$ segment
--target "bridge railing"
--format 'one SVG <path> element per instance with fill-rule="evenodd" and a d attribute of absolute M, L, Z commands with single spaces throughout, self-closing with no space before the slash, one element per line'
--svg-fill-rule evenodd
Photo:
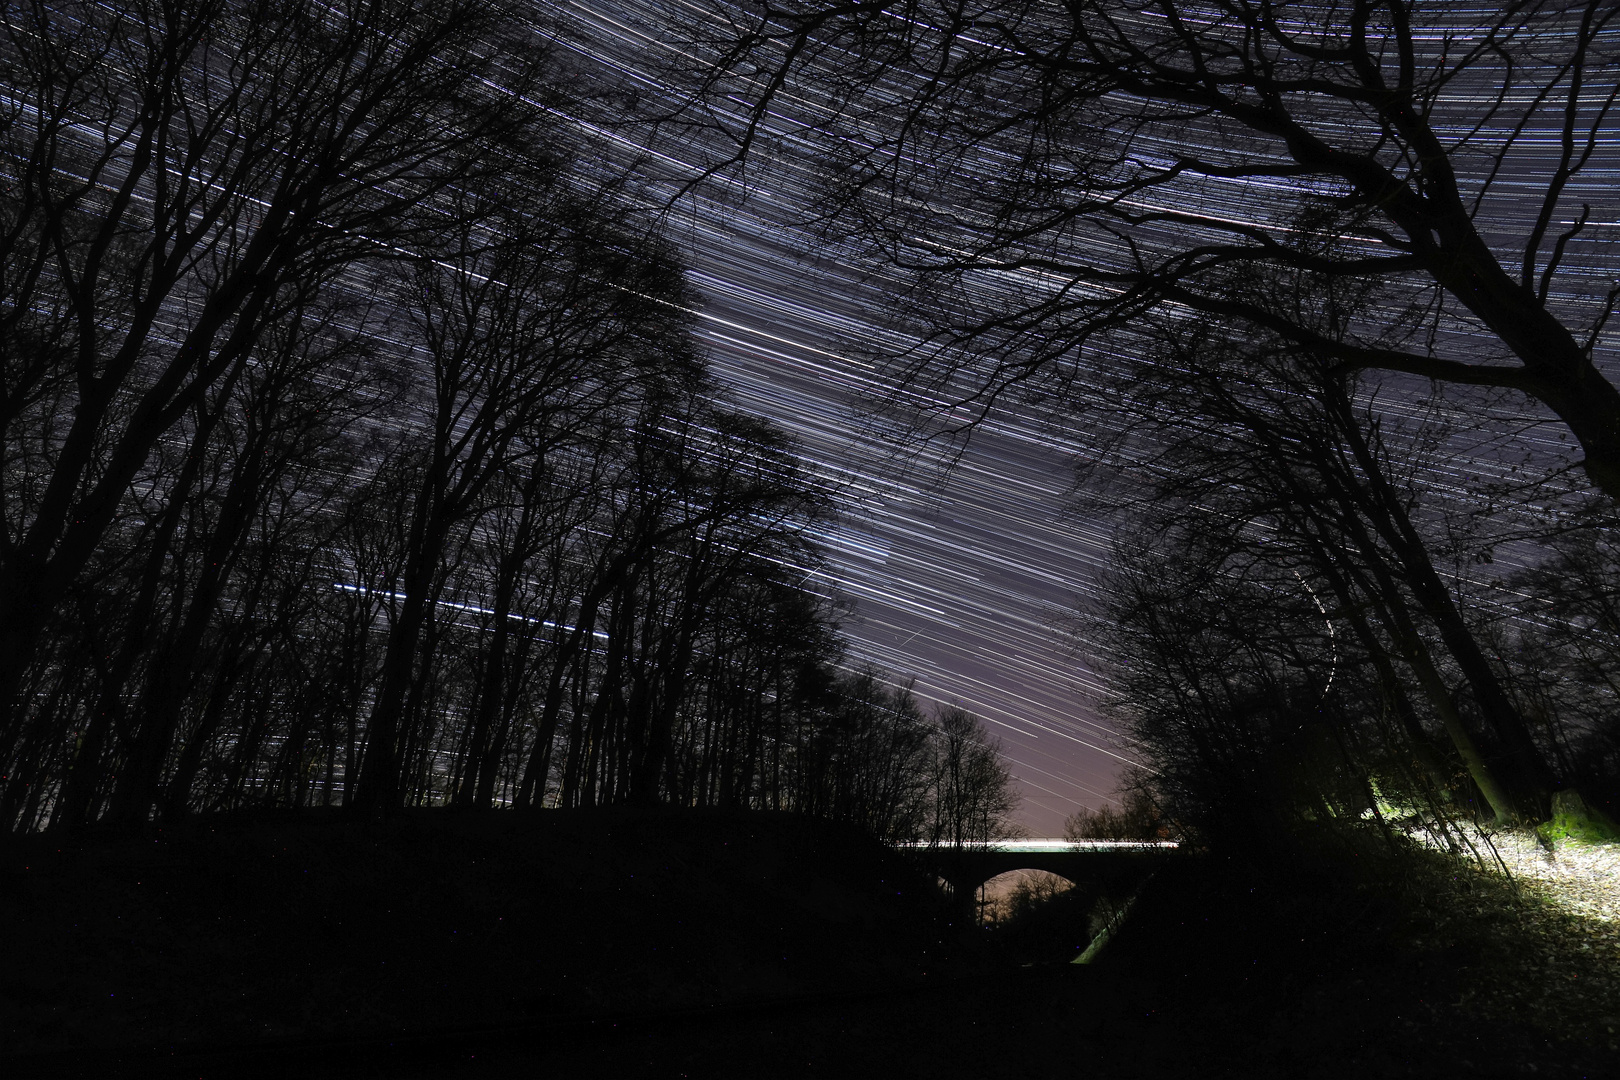
<path fill-rule="evenodd" d="M 1167 850 L 1179 847 L 1179 842 L 1166 840 L 1156 841 L 1093 839 L 1074 841 L 1062 838 L 1007 838 L 966 845 L 965 850 L 983 852 L 1040 854 L 1062 852 L 1105 852 Z M 897 845 L 901 850 L 924 851 L 932 849 L 945 851 L 953 849 L 948 845 L 933 845 L 923 842 L 907 842 Z"/>

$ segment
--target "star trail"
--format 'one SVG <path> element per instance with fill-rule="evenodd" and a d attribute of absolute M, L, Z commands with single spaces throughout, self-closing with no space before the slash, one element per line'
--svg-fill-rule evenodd
<path fill-rule="evenodd" d="M 900 353 L 917 344 L 894 331 L 883 280 L 851 247 L 819 245 L 804 225 L 818 180 L 811 162 L 831 132 L 881 159 L 881 132 L 835 110 L 812 72 L 783 86 L 763 115 L 751 111 L 764 84 L 757 67 L 732 95 L 708 105 L 728 135 L 630 140 L 656 190 L 680 190 L 667 218 L 703 298 L 701 330 L 718 373 L 741 405 L 786 427 L 800 442 L 807 466 L 842 500 L 843 524 L 823 539 L 832 556 L 829 586 L 854 602 L 849 663 L 874 662 L 933 702 L 958 702 L 993 723 L 1026 797 L 1022 820 L 1039 834 L 1053 834 L 1067 814 L 1105 799 L 1132 752 L 1098 707 L 1111 696 L 1057 625 L 1090 593 L 1109 556 L 1107 528 L 1065 514 L 1074 462 L 1090 445 L 1087 432 L 1055 429 L 1050 415 L 1004 400 L 987 414 L 965 446 L 919 446 L 872 410 L 895 392 L 875 358 Z M 553 8 L 563 45 L 596 66 L 605 82 L 621 81 L 656 99 L 675 101 L 692 92 L 666 74 L 681 67 L 701 78 L 710 60 L 689 42 L 692 22 L 713 17 L 710 8 L 620 1 L 567 3 Z M 1558 136 L 1556 130 L 1521 132 L 1509 168 L 1485 175 L 1515 107 L 1527 105 L 1534 87 L 1503 90 L 1477 79 L 1456 81 L 1436 110 L 1438 131 L 1453 141 L 1489 236 L 1522 234 Z M 1202 164 L 1175 183 L 1145 190 L 1123 204 L 1170 234 L 1223 241 L 1271 218 L 1276 196 L 1293 182 L 1263 175 L 1266 156 L 1212 122 L 1194 152 Z M 1062 233 L 1052 270 L 1010 259 L 1004 272 L 985 262 L 966 279 L 967 299 L 992 309 L 1010 294 L 1106 296 L 1121 289 L 1106 282 L 1127 255 L 1118 234 L 1079 225 Z M 932 135 L 956 172 L 939 178 L 918 219 L 938 221 L 940 229 L 903 238 L 931 258 L 950 259 L 989 225 L 997 178 L 1017 156 L 1016 147 L 948 145 L 955 132 Z M 1465 495 L 1470 478 L 1506 475 L 1496 443 L 1513 431 L 1551 460 L 1568 453 L 1539 409 L 1508 403 L 1492 407 L 1485 429 L 1422 452 L 1436 500 Z M 1607 145 L 1571 187 L 1570 201 L 1595 206 L 1594 234 L 1578 240 L 1577 276 L 1600 281 L 1615 270 L 1602 230 L 1615 226 L 1616 162 Z M 1415 32 L 1422 48 L 1472 48 L 1471 21 L 1488 12 L 1451 5 L 1435 25 Z M 751 120 L 768 160 L 712 173 L 704 169 Z M 924 83 L 897 69 L 867 91 L 864 98 L 903 108 Z M 1438 332 L 1481 356 L 1499 355 L 1501 346 L 1464 321 L 1447 315 Z M 1131 146 L 1148 167 L 1166 169 L 1188 149 L 1149 131 Z M 1386 394 L 1389 415 L 1418 423 L 1437 408 L 1419 391 L 1412 405 Z M 1397 258 L 1402 251 L 1382 238 L 1347 236 L 1369 258 Z M 1554 297 L 1567 310 L 1590 313 L 1591 292 Z M 1076 284 L 1071 273 L 1079 257 L 1095 284 Z M 1022 210 L 1032 220 L 1063 208 L 1034 206 Z M 1029 93 L 1014 77 L 1005 84 L 1009 94 Z M 935 398 L 950 409 L 948 387 Z"/>
<path fill-rule="evenodd" d="M 1448 1064 L 1504 1015 L 1506 1052 L 1584 1067 L 1604 1042 L 1593 993 L 1620 985 L 1570 919 L 1538 921 L 1494 853 L 1504 837 L 1547 862 L 1620 840 L 1620 0 L 51 0 L 8 6 L 0 30 L 0 802 L 25 971 L 82 973 L 0 990 L 25 1065 L 293 1056 L 310 1038 L 325 1064 L 487 1069 L 489 1059 L 621 1075 L 707 1060 L 738 1076 L 766 1060 L 818 1076 L 867 1061 L 994 1073 L 1087 1055 L 1135 1073 L 1216 1056 L 1293 1068 L 1328 1044 L 1377 1063 L 1409 1044 Z M 1424 1016 L 1466 969 L 1485 992 L 1389 1043 L 1371 1020 Z M 223 955 L 248 973 L 199 1014 L 196 977 Z M 1525 1014 L 1537 973 L 1587 990 Z M 1160 988 L 1107 998 L 1113 976 L 1158 967 Z M 1229 1001 L 1234 948 L 1270 975 Z M 1472 972 L 1447 958 L 1488 942 L 1507 959 Z M 1108 963 L 1065 991 L 1055 963 L 1091 964 L 1108 944 Z M 1141 1054 L 1142 1014 L 1170 1019 Z"/>
<path fill-rule="evenodd" d="M 1108 694 L 1056 626 L 1087 592 L 1107 557 L 1106 533 L 1063 514 L 1072 459 L 1037 419 L 1008 411 L 980 427 L 964 449 L 917 448 L 872 413 L 892 389 L 865 355 L 906 346 L 883 326 L 885 294 L 850 269 L 806 259 L 809 238 L 797 228 L 809 196 L 772 177 L 772 184 L 736 197 L 688 197 L 670 215 L 670 234 L 681 242 L 704 303 L 699 326 L 718 376 L 741 406 L 781 425 L 798 439 L 808 468 L 838 494 L 845 515 L 837 531 L 822 538 L 831 556 L 828 587 L 855 605 L 844 627 L 851 644 L 847 665 L 875 664 L 932 704 L 958 703 L 991 724 L 1024 794 L 1019 818 L 1038 835 L 1055 835 L 1068 814 L 1106 802 L 1132 751 L 1096 707 Z M 576 36 L 566 41 L 621 77 L 656 89 L 663 11 L 654 4 L 570 5 L 563 22 Z M 679 148 L 660 144 L 648 167 L 671 169 L 670 184 L 681 184 L 703 171 L 699 160 L 678 160 Z"/>

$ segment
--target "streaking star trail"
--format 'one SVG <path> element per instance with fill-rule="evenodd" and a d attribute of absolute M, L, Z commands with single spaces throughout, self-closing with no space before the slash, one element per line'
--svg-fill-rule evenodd
<path fill-rule="evenodd" d="M 904 355 L 919 344 L 897 327 L 883 265 L 815 231 L 812 208 L 827 181 L 815 159 L 836 144 L 881 176 L 888 163 L 929 174 L 918 196 L 900 180 L 889 193 L 915 228 L 886 237 L 890 249 L 919 264 L 967 266 L 955 282 L 964 324 L 1010 312 L 1007 348 L 1030 348 L 1068 365 L 1062 324 L 1046 339 L 1045 304 L 1061 301 L 1079 312 L 1122 296 L 1139 243 L 1234 244 L 1259 228 L 1284 237 L 1294 229 L 1277 211 L 1293 194 L 1336 195 L 1333 182 L 1293 179 L 1271 150 L 1214 122 L 1142 129 L 1131 138 L 1129 160 L 1162 180 L 1121 195 L 1108 209 L 1137 221 L 1135 239 L 1054 204 L 1005 202 L 1029 177 L 1015 122 L 1006 138 L 971 139 L 972 118 L 897 138 L 882 110 L 901 115 L 933 87 L 923 66 L 863 67 L 854 110 L 836 98 L 840 45 L 816 48 L 816 69 L 769 84 L 792 34 L 771 38 L 698 110 L 717 130 L 620 139 L 646 152 L 637 167 L 651 190 L 673 193 L 665 212 L 670 237 L 681 244 L 702 298 L 702 330 L 719 373 L 741 405 L 784 426 L 799 439 L 807 468 L 839 494 L 846 512 L 841 531 L 824 539 L 832 555 L 831 586 L 855 601 L 850 664 L 876 663 L 932 701 L 959 703 L 994 724 L 1026 797 L 1024 820 L 1037 834 L 1052 835 L 1068 813 L 1106 797 L 1133 752 L 1099 708 L 1112 694 L 1054 624 L 1092 593 L 1110 554 L 1106 528 L 1065 514 L 1075 464 L 1096 443 L 1095 431 L 1054 429 L 1051 416 L 1009 395 L 981 414 L 944 383 L 904 385 L 898 392 L 950 423 L 978 421 L 966 444 L 920 445 L 872 410 L 898 391 L 873 357 Z M 1568 135 L 1533 110 L 1535 81 L 1503 87 L 1469 69 L 1437 99 L 1431 121 L 1464 170 L 1478 228 L 1488 237 L 1523 235 L 1545 189 Z M 717 71 L 690 29 L 706 22 L 723 38 L 726 8 L 625 1 L 557 4 L 564 42 L 608 83 L 624 83 L 678 111 L 696 83 Z M 1478 406 L 1446 442 L 1412 445 L 1436 504 L 1463 499 L 1479 476 L 1506 477 L 1499 439 L 1510 433 L 1552 460 L 1566 453 L 1537 405 Z M 1412 35 L 1424 60 L 1479 49 L 1492 10 L 1442 4 Z M 1613 229 L 1615 160 L 1608 144 L 1597 145 L 1567 192 L 1594 230 Z M 1035 75 L 991 61 L 1014 46 L 962 25 L 951 40 L 983 51 L 986 94 L 1035 101 Z M 1439 303 L 1429 346 L 1484 362 L 1503 355 L 1500 341 Z M 1392 380 L 1379 404 L 1394 428 L 1443 413 L 1420 380 Z M 1569 272 L 1594 282 L 1613 278 L 1613 247 L 1575 229 Z M 1360 226 L 1340 238 L 1359 258 L 1400 260 L 1408 244 Z M 976 15 L 1009 35 L 1028 32 L 1035 51 L 1047 46 L 1038 10 Z M 942 27 L 914 20 L 910 60 L 947 59 Z M 1590 128 L 1608 114 L 1601 96 L 1575 94 L 1569 115 Z M 1157 9 L 1123 10 L 1117 34 L 1152 33 Z M 1319 130 L 1351 142 L 1363 134 L 1352 118 L 1323 120 Z M 1134 361 L 1129 333 L 1087 348 Z M 1030 229 L 1028 241 L 1003 241 L 1005 209 Z M 1579 314 L 1594 296 L 1554 292 L 1554 303 Z M 1043 165 L 1064 189 L 1066 164 L 1061 150 Z M 705 171 L 747 142 L 750 151 L 730 169 Z M 1203 33 L 1220 24 L 1219 5 L 1194 20 Z M 1494 146 L 1513 147 L 1507 169 L 1491 166 Z M 1090 392 L 1082 365 L 1067 374 Z M 1513 127 L 1525 108 L 1535 123 Z"/>
<path fill-rule="evenodd" d="M 698 191 L 669 213 L 669 234 L 680 243 L 703 301 L 699 326 L 718 375 L 740 405 L 783 426 L 798 439 L 808 469 L 838 492 L 846 512 L 839 533 L 827 537 L 833 589 L 855 602 L 845 626 L 852 649 L 848 665 L 875 664 L 930 702 L 959 704 L 991 723 L 1025 796 L 1020 818 L 1038 835 L 1056 835 L 1068 814 L 1106 802 L 1132 752 L 1096 706 L 1109 695 L 1053 625 L 1088 591 L 1108 555 L 1106 533 L 1063 515 L 1071 458 L 1035 417 L 997 413 L 947 465 L 947 449 L 900 444 L 871 412 L 892 390 L 861 352 L 905 347 L 885 325 L 885 294 L 849 268 L 810 263 L 801 256 L 810 240 L 799 225 L 811 191 L 784 187 L 774 175 L 771 187 L 736 193 Z M 636 86 L 669 93 L 656 74 L 668 36 L 657 33 L 669 15 L 656 4 L 570 4 L 561 9 L 571 48 Z M 678 185 L 692 182 L 703 166 L 662 142 L 642 166 Z"/>

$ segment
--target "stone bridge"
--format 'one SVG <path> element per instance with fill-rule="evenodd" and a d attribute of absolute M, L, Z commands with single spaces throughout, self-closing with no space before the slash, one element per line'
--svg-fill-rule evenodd
<path fill-rule="evenodd" d="M 994 877 L 1013 870 L 1032 869 L 1055 873 L 1091 894 L 1125 895 L 1133 892 L 1178 845 L 1172 841 L 1087 840 L 1071 841 L 1059 838 L 1003 839 L 959 848 L 917 844 L 901 846 L 950 885 L 953 894 L 968 903 L 980 887 Z"/>

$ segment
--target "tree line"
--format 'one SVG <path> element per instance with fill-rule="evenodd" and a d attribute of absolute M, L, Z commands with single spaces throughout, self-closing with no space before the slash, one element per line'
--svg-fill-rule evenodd
<path fill-rule="evenodd" d="M 0 821 L 18 830 L 119 824 L 248 806 L 579 807 L 621 802 L 770 807 L 857 821 L 888 838 L 983 835 L 1011 797 L 1005 768 L 974 774 L 1002 794 L 989 817 L 950 763 L 996 757 L 977 720 L 930 716 L 879 672 L 847 668 L 833 600 L 813 586 L 834 508 L 782 432 L 729 406 L 707 369 L 689 320 L 696 299 L 625 170 L 609 169 L 561 115 L 633 107 L 585 97 L 521 5 L 364 0 L 335 4 L 290 0 L 9 4 L 0 38 L 0 364 Z"/>
<path fill-rule="evenodd" d="M 1554 791 L 1571 787 L 1607 799 L 1620 766 L 1610 711 L 1615 687 L 1604 674 L 1616 640 L 1602 616 L 1615 595 L 1606 525 L 1580 527 L 1559 535 L 1529 513 L 1484 519 L 1443 503 L 1428 472 L 1411 459 L 1443 455 L 1445 442 L 1430 416 L 1422 430 L 1403 423 L 1355 381 L 1313 379 L 1311 359 L 1281 341 L 1265 345 L 1208 326 L 1180 329 L 1135 373 L 1132 423 L 1088 473 L 1094 481 L 1149 443 L 1161 457 L 1152 477 L 1134 477 L 1131 493 L 1099 483 L 1088 502 L 1121 515 L 1113 569 L 1082 630 L 1122 694 L 1122 717 L 1157 772 L 1141 776 L 1165 815 L 1228 835 L 1292 823 L 1419 817 L 1503 822 L 1544 820 Z M 1531 541 L 1539 559 L 1506 574 L 1488 576 L 1496 546 Z"/>
<path fill-rule="evenodd" d="M 1082 451 L 1079 503 L 1117 528 L 1115 559 L 1081 630 L 1094 660 L 1107 670 L 1146 794 L 1189 828 L 1250 834 L 1275 824 L 1466 812 L 1497 821 L 1544 819 L 1554 792 L 1577 787 L 1602 802 L 1620 789 L 1614 714 L 1614 508 L 1620 401 L 1613 379 L 1614 235 L 1593 202 L 1613 157 L 1620 14 L 1608 3 L 1515 3 L 1488 10 L 1441 0 L 1337 0 L 965 5 L 949 0 L 912 0 L 896 5 L 766 0 L 710 7 L 682 44 L 708 61 L 695 72 L 732 137 L 711 165 L 719 171 L 811 145 L 794 169 L 819 173 L 812 227 L 831 252 L 854 251 L 898 297 L 897 323 L 918 344 L 885 358 L 903 398 L 945 402 L 917 426 L 937 437 L 964 433 L 1003 401 L 1021 402 Z"/>

